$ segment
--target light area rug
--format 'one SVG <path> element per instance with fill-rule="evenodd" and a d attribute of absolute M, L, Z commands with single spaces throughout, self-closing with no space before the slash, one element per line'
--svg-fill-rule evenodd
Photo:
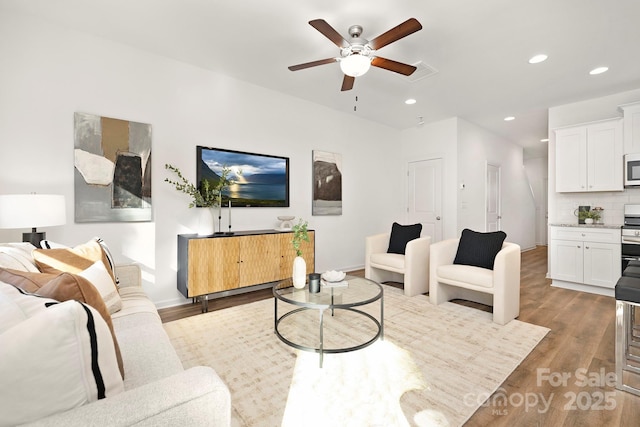
<path fill-rule="evenodd" d="M 211 366 L 229 387 L 232 403 L 232 426 L 237 427 L 266 426 L 461 426 L 504 381 L 550 330 L 515 320 L 503 326 L 492 323 L 491 313 L 452 303 L 432 306 L 427 296 L 405 297 L 401 289 L 384 285 L 384 340 L 354 352 L 325 355 L 322 369 L 317 353 L 296 350 L 280 341 L 274 333 L 274 300 L 270 299 L 181 319 L 164 325 L 185 368 L 201 365 Z M 330 348 L 353 344 L 375 333 L 373 323 L 365 317 L 338 310 L 334 318 L 325 314 L 325 344 Z M 310 311 L 298 316 L 291 316 L 281 323 L 281 332 L 288 338 L 313 343 L 319 330 L 317 311 Z M 377 318 L 381 311 L 377 302 L 363 309 Z M 278 308 L 280 315 L 287 305 L 279 301 Z"/>

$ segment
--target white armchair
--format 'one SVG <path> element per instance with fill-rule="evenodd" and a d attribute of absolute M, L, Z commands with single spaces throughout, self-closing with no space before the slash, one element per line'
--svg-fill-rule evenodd
<path fill-rule="evenodd" d="M 404 295 L 412 296 L 429 292 L 429 249 L 431 237 L 422 237 L 409 241 L 406 246 L 405 254 L 387 253 L 391 233 L 384 233 L 366 237 L 365 260 L 365 277 L 380 283 L 391 281 L 404 283 Z"/>
<path fill-rule="evenodd" d="M 503 325 L 519 316 L 520 294 L 520 267 L 521 255 L 520 246 L 514 243 L 504 242 L 501 249 L 496 256 L 493 270 L 467 265 L 453 264 L 458 248 L 459 239 L 448 239 L 431 245 L 430 254 L 430 302 L 436 305 L 458 298 L 493 306 L 493 322 Z"/>

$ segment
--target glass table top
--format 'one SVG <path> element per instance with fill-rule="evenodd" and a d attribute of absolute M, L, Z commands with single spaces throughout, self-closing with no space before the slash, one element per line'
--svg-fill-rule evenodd
<path fill-rule="evenodd" d="M 321 284 L 319 293 L 309 293 L 308 282 L 303 289 L 298 289 L 293 287 L 291 278 L 284 280 L 274 285 L 273 290 L 274 296 L 279 299 L 288 303 L 304 307 L 323 308 L 333 307 L 342 308 L 353 307 L 368 304 L 381 298 L 382 297 L 383 289 L 379 284 L 371 280 L 360 277 L 352 276 L 347 275 L 344 280 L 349 285 L 333 287 Z"/>

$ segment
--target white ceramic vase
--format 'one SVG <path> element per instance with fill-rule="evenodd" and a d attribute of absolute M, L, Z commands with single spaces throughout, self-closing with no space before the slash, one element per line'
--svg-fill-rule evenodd
<path fill-rule="evenodd" d="M 303 257 L 297 255 L 293 263 L 293 267 L 292 278 L 294 287 L 298 289 L 302 289 L 305 287 L 306 279 L 306 263 Z"/>
<path fill-rule="evenodd" d="M 214 234 L 214 218 L 213 209 L 209 207 L 199 207 L 195 209 L 197 209 L 199 217 L 198 218 L 198 227 L 197 234 L 201 236 L 212 235 Z"/>
<path fill-rule="evenodd" d="M 584 222 L 586 223 L 584 224 L 593 224 L 594 222 L 593 218 L 586 218 Z"/>

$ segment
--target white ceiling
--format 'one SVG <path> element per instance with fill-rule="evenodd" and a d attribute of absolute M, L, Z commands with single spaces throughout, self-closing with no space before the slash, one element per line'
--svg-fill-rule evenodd
<path fill-rule="evenodd" d="M 466 119 L 524 146 L 528 153 L 546 152 L 546 146 L 539 141 L 547 135 L 547 108 L 572 102 L 640 88 L 640 0 L 549 0 L 524 1 L 504 0 L 248 0 L 0 0 L 0 8 L 36 15 L 59 24 L 232 76 L 236 78 L 399 129 L 417 126 L 419 115 L 427 123 L 454 116 Z M 348 26 L 358 24 L 364 27 L 363 37 L 370 40 L 411 17 L 418 18 L 424 29 L 379 50 L 383 57 L 410 64 L 422 61 L 439 72 L 414 83 L 395 73 L 373 67 L 365 76 L 357 78 L 353 91 L 340 92 L 342 77 L 338 63 L 292 72 L 286 66 L 337 56 L 337 47 L 307 23 L 313 19 L 324 19 L 347 39 Z M 530 65 L 527 60 L 537 53 L 546 53 L 550 58 L 542 64 Z M 602 64 L 609 67 L 609 72 L 591 77 L 588 71 Z M 406 106 L 403 101 L 409 97 L 417 99 L 416 105 Z M 517 118 L 507 123 L 502 119 L 510 114 Z"/>

